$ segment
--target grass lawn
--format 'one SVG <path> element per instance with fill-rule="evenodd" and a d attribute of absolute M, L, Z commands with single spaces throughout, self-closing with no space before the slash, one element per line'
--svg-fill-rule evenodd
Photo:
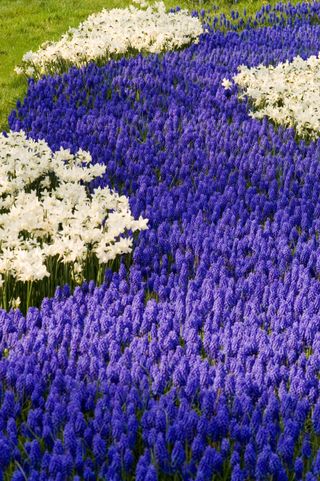
<path fill-rule="evenodd" d="M 20 62 L 25 51 L 37 49 L 40 44 L 47 40 L 56 40 L 71 26 L 76 26 L 90 14 L 105 8 L 125 7 L 132 2 L 125 0 L 0 0 L 0 126 L 2 130 L 7 128 L 7 117 L 10 111 L 15 105 L 16 100 L 23 97 L 27 88 L 27 83 L 25 79 L 16 75 L 13 68 Z M 223 0 L 220 4 L 220 12 L 229 13 L 232 9 L 242 12 L 245 7 L 249 14 L 260 8 L 266 1 L 259 0 L 251 1 L 241 0 L 234 4 L 230 1 Z M 212 3 L 171 0 L 165 0 L 166 6 L 171 7 L 179 5 L 190 9 L 209 8 Z"/>

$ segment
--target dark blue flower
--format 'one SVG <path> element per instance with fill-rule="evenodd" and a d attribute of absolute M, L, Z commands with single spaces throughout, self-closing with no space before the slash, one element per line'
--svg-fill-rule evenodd
<path fill-rule="evenodd" d="M 203 474 L 206 480 L 212 477 L 214 473 L 219 473 L 222 468 L 222 458 L 220 454 L 213 448 L 208 446 L 205 451 L 199 465 L 199 472 Z"/>

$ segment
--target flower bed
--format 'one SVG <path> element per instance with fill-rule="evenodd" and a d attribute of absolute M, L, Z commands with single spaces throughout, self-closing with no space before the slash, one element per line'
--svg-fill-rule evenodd
<path fill-rule="evenodd" d="M 277 124 L 295 128 L 298 136 L 316 140 L 320 133 L 320 55 L 312 56 L 305 60 L 299 57 L 294 58 L 292 62 L 281 63 L 275 66 L 267 66 L 261 65 L 251 69 L 241 65 L 238 73 L 233 80 L 239 85 L 242 91 L 241 97 L 247 95 L 254 105 L 253 117 L 262 119 L 266 116 Z M 227 83 L 227 88 L 231 86 Z"/>
<path fill-rule="evenodd" d="M 44 140 L 36 142 L 27 138 L 24 132 L 11 132 L 0 137 L 0 307 L 7 309 L 12 303 L 17 304 L 23 299 L 23 312 L 30 306 L 34 306 L 46 296 L 54 295 L 55 287 L 68 283 L 73 286 L 79 284 L 85 279 L 103 280 L 105 268 L 119 255 L 130 253 L 132 248 L 132 239 L 128 234 L 148 227 L 145 219 L 134 220 L 129 209 L 128 199 L 113 192 L 107 186 L 89 192 L 88 183 L 105 172 L 106 167 L 98 164 L 91 166 L 91 155 L 80 149 L 74 156 L 65 148 L 53 153 Z"/>
<path fill-rule="evenodd" d="M 58 289 L 54 299 L 45 299 L 40 310 L 30 309 L 25 319 L 17 310 L 1 314 L 1 349 L 0 466 L 5 479 L 56 480 L 198 480 L 318 480 L 320 473 L 320 413 L 319 390 L 320 347 L 320 265 L 319 261 L 320 197 L 320 141 L 296 142 L 294 129 L 276 128 L 270 121 L 250 118 L 248 101 L 239 101 L 236 85 L 225 91 L 223 78 L 232 79 L 241 63 L 251 67 L 316 55 L 320 49 L 320 25 L 312 19 L 320 12 L 320 4 L 288 7 L 289 22 L 280 19 L 285 7 L 264 8 L 260 15 L 267 15 L 274 27 L 223 32 L 213 31 L 185 51 L 113 61 L 101 69 L 93 64 L 82 70 L 72 69 L 64 76 L 31 81 L 26 99 L 10 116 L 11 129 L 23 129 L 34 138 L 45 138 L 52 150 L 63 148 L 90 150 L 93 162 L 107 165 L 105 174 L 91 183 L 92 189 L 108 185 L 129 197 L 132 216 L 149 218 L 149 227 L 135 241 L 131 268 L 121 265 L 118 273 L 107 272 L 103 286 L 85 283 L 71 295 L 67 287 Z"/>
<path fill-rule="evenodd" d="M 39 77 L 45 73 L 53 73 L 65 70 L 72 65 L 83 66 L 94 60 L 104 63 L 114 56 L 121 56 L 131 52 L 151 52 L 155 53 L 164 51 L 177 49 L 198 40 L 203 31 L 202 25 L 198 18 L 190 16 L 186 10 L 181 10 L 174 12 L 166 12 L 166 8 L 163 2 L 157 2 L 151 5 L 141 1 L 143 9 L 132 6 L 121 9 L 104 10 L 90 16 L 76 28 L 71 28 L 56 42 L 46 42 L 36 52 L 30 51 L 23 56 L 21 65 L 15 69 L 18 74 L 24 74 L 30 77 Z"/>

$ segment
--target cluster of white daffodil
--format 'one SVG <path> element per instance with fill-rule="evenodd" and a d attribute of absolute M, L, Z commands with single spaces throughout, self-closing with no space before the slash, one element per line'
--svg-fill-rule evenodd
<path fill-rule="evenodd" d="M 239 66 L 239 72 L 234 78 L 235 83 L 241 87 L 241 97 L 248 96 L 253 103 L 254 111 L 250 114 L 255 118 L 259 119 L 266 116 L 277 124 L 295 128 L 296 132 L 299 136 L 311 139 L 319 138 L 320 128 L 320 53 L 319 57 L 311 56 L 307 60 L 297 57 L 291 62 L 280 63 L 276 66 L 265 66 L 261 65 L 255 68 L 249 68 L 245 66 Z M 223 84 L 226 88 L 230 88 L 230 84 L 225 78 Z"/>
<path fill-rule="evenodd" d="M 94 189 L 91 194 L 86 184 L 105 172 L 105 166 L 90 164 L 91 158 L 90 153 L 80 150 L 74 155 L 68 150 L 61 149 L 54 153 L 45 141 L 35 141 L 26 137 L 23 131 L 0 135 L 0 287 L 5 288 L 6 281 L 13 280 L 28 283 L 55 276 L 62 265 L 62 274 L 68 269 L 72 279 L 77 283 L 84 279 L 84 270 L 89 260 L 99 266 L 103 266 L 120 254 L 129 253 L 132 247 L 132 239 L 128 233 L 147 228 L 147 220 L 140 217 L 137 221 L 132 217 L 127 198 L 112 191 L 107 187 Z M 63 280 L 63 274 L 58 283 L 70 281 L 70 276 Z M 11 285 L 6 295 L 15 292 Z M 50 282 L 58 282 L 54 277 Z"/>
<path fill-rule="evenodd" d="M 190 16 L 186 10 L 181 10 L 175 13 L 167 12 L 163 2 L 158 2 L 151 6 L 142 0 L 134 3 L 140 3 L 139 8 L 132 6 L 122 9 L 103 10 L 99 13 L 91 15 L 77 28 L 71 28 L 56 42 L 45 42 L 36 52 L 30 51 L 23 56 L 22 65 L 14 70 L 19 74 L 24 74 L 37 78 L 44 74 L 62 70 L 71 65 L 82 66 L 93 60 L 107 60 L 116 55 L 122 55 L 131 50 L 142 52 L 158 53 L 162 51 L 175 49 L 198 39 L 203 30 L 200 20 Z"/>

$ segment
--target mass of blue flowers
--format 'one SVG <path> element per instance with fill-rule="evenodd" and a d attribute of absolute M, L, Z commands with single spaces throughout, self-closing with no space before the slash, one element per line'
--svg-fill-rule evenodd
<path fill-rule="evenodd" d="M 133 215 L 149 218 L 149 229 L 136 236 L 132 260 L 123 259 L 118 271 L 106 270 L 104 284 L 85 283 L 72 294 L 67 286 L 58 288 L 54 298 L 44 300 L 40 309 L 30 308 L 25 319 L 18 310 L 0 313 L 0 480 L 26 481 L 134 481 L 196 480 L 264 481 L 319 480 L 320 469 L 320 141 L 308 142 L 297 139 L 294 131 L 250 118 L 248 101 L 239 100 L 236 85 L 226 91 L 221 84 L 224 77 L 231 79 L 239 65 L 276 64 L 299 55 L 305 58 L 320 51 L 320 3 L 265 7 L 254 18 L 211 19 L 210 30 L 198 43 L 182 51 L 118 60 L 101 67 L 92 64 L 81 70 L 73 69 L 61 76 L 43 78 L 38 82 L 30 81 L 27 97 L 8 118 L 13 131 L 23 129 L 34 139 L 45 138 L 52 148 L 88 149 L 95 162 L 105 163 L 108 171 L 92 187 L 109 185 L 129 197 Z"/>

